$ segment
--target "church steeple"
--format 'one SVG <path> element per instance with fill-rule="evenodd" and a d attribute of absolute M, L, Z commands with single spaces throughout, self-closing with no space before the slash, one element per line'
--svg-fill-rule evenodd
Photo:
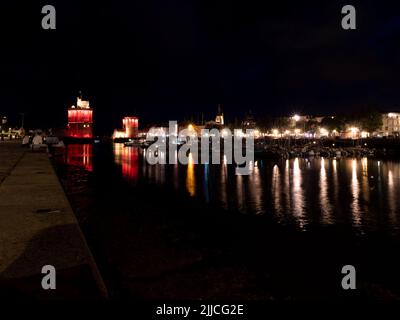
<path fill-rule="evenodd" d="M 220 125 L 224 125 L 224 116 L 222 111 L 221 104 L 218 104 L 218 108 L 217 115 L 215 121 L 216 123 Z"/>

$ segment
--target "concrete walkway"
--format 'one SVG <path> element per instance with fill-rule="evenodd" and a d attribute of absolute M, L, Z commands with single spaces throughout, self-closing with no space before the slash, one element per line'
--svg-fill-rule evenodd
<path fill-rule="evenodd" d="M 43 152 L 34 152 L 22 148 L 18 142 L 0 142 L 0 295 L 7 298 L 22 297 L 44 299 L 71 299 L 102 298 L 107 296 L 106 289 L 73 212 L 49 160 L 47 153 Z M 57 272 L 57 290 L 43 290 L 41 286 L 42 275 L 41 270 L 44 265 L 51 265 L 55 267 Z"/>

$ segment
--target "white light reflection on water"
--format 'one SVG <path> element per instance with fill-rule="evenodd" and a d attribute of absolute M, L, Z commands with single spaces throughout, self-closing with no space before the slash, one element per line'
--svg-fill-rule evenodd
<path fill-rule="evenodd" d="M 256 214 L 260 214 L 264 212 L 263 198 L 264 194 L 263 186 L 260 171 L 258 164 L 256 160 L 250 179 L 247 179 L 249 192 L 250 193 L 252 209 Z"/>
<path fill-rule="evenodd" d="M 131 180 L 139 179 L 148 183 L 166 185 L 178 190 L 183 188 L 192 196 L 201 199 L 206 203 L 216 204 L 225 209 L 230 209 L 244 213 L 272 215 L 279 223 L 293 223 L 306 231 L 308 225 L 319 224 L 350 224 L 364 232 L 370 228 L 377 228 L 385 225 L 393 229 L 398 227 L 399 219 L 400 198 L 398 191 L 400 187 L 400 162 L 368 159 L 330 158 L 316 158 L 312 160 L 299 158 L 288 160 L 257 160 L 250 176 L 238 176 L 234 174 L 234 166 L 223 162 L 219 165 L 208 165 L 195 164 L 190 158 L 187 166 L 178 164 L 168 165 L 150 165 L 143 161 L 145 151 L 140 149 L 136 150 L 115 145 L 114 149 L 115 161 L 119 165 L 122 175 Z"/>
<path fill-rule="evenodd" d="M 220 191 L 219 196 L 220 194 L 220 200 L 222 204 L 224 209 L 228 209 L 229 206 L 227 196 L 228 176 L 228 170 L 226 162 L 226 157 L 224 154 L 224 160 L 222 166 L 221 164 L 221 168 L 220 173 L 221 173 L 220 178 Z"/>
<path fill-rule="evenodd" d="M 292 193 L 293 209 L 293 213 L 299 224 L 301 228 L 305 227 L 306 221 L 304 218 L 305 213 L 304 206 L 304 198 L 302 182 L 302 174 L 299 163 L 299 158 L 295 158 L 293 165 L 293 177 L 292 184 L 293 182 Z"/>
<path fill-rule="evenodd" d="M 321 161 L 320 166 L 321 164 L 320 173 L 320 184 L 319 182 L 320 190 L 320 203 L 322 215 L 322 220 L 324 224 L 329 224 L 333 222 L 332 219 L 332 209 L 328 193 L 328 182 L 326 170 L 325 165 L 325 159 L 321 157 Z"/>
<path fill-rule="evenodd" d="M 286 199 L 285 206 L 285 212 L 289 214 L 291 213 L 291 198 L 290 187 L 291 189 L 290 180 L 290 164 L 289 160 L 286 160 L 285 162 L 284 181 L 284 187 L 285 201 Z"/>
<path fill-rule="evenodd" d="M 363 199 L 365 203 L 369 203 L 370 199 L 370 187 L 369 183 L 368 166 L 368 159 L 369 158 L 365 157 L 361 159 L 361 168 L 362 194 Z M 368 206 L 364 206 L 364 211 L 368 212 L 369 210 Z"/>
<path fill-rule="evenodd" d="M 272 184 L 271 189 L 274 206 L 275 211 L 278 217 L 282 218 L 282 216 L 284 213 L 284 211 L 281 205 L 281 200 L 282 202 L 281 195 L 281 178 L 279 170 L 279 166 L 275 164 L 273 168 L 272 179 Z"/>
<path fill-rule="evenodd" d="M 396 201 L 399 196 L 399 192 L 397 188 L 397 192 L 396 189 L 394 178 L 393 171 L 391 164 L 388 164 L 389 169 L 388 170 L 387 184 L 388 192 L 388 202 L 389 212 L 390 218 L 392 222 L 397 223 L 397 208 Z M 397 186 L 398 187 L 398 183 Z"/>
<path fill-rule="evenodd" d="M 178 156 L 178 151 L 174 151 L 174 155 L 173 174 L 173 184 L 175 189 L 179 189 L 179 173 Z"/>
<path fill-rule="evenodd" d="M 333 159 L 332 162 L 332 163 L 333 187 L 334 201 L 337 205 L 339 202 L 339 184 L 338 180 L 337 159 Z"/>
<path fill-rule="evenodd" d="M 351 189 L 352 201 L 351 206 L 353 225 L 354 223 L 357 227 L 361 225 L 361 212 L 359 202 L 360 188 L 357 173 L 357 159 L 353 159 L 352 162 L 352 170 L 351 185 Z"/>
<path fill-rule="evenodd" d="M 245 204 L 244 197 L 244 191 L 243 176 L 241 175 L 236 175 L 236 194 L 237 206 L 238 210 L 243 212 L 245 209 L 244 202 Z"/>

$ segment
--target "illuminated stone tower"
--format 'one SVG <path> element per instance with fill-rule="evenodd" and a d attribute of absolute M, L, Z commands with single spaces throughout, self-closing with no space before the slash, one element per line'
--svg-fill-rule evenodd
<path fill-rule="evenodd" d="M 125 132 L 125 137 L 128 138 L 133 138 L 137 137 L 138 133 L 138 123 L 139 119 L 136 117 L 125 117 L 123 120 L 123 125 Z"/>
<path fill-rule="evenodd" d="M 68 123 L 67 136 L 75 138 L 93 138 L 93 110 L 90 108 L 89 101 L 82 100 L 81 94 L 77 99 L 77 104 L 72 106 L 68 110 Z"/>

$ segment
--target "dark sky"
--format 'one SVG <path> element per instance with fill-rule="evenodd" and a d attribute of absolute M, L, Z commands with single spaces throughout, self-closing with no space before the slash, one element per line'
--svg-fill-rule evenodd
<path fill-rule="evenodd" d="M 206 119 L 214 117 L 218 103 L 222 103 L 227 119 L 242 117 L 249 108 L 258 116 L 265 114 L 277 115 L 296 112 L 323 114 L 337 113 L 364 106 L 388 109 L 400 109 L 400 5 L 393 1 L 272 1 L 234 1 L 182 0 L 100 1 L 91 3 L 83 1 L 34 1 L 2 0 L 0 6 L 0 68 L 0 112 L 16 118 L 19 112 L 26 111 L 29 124 L 39 126 L 60 126 L 66 122 L 66 108 L 74 103 L 77 92 L 81 89 L 94 107 L 98 132 L 110 132 L 113 127 L 120 124 L 120 118 L 125 115 L 138 115 L 143 123 L 198 117 L 203 113 Z M 341 7 L 347 4 L 353 4 L 357 10 L 357 31 L 346 31 L 341 28 Z M 41 30 L 41 7 L 46 4 L 55 5 L 57 12 L 57 30 Z"/>

